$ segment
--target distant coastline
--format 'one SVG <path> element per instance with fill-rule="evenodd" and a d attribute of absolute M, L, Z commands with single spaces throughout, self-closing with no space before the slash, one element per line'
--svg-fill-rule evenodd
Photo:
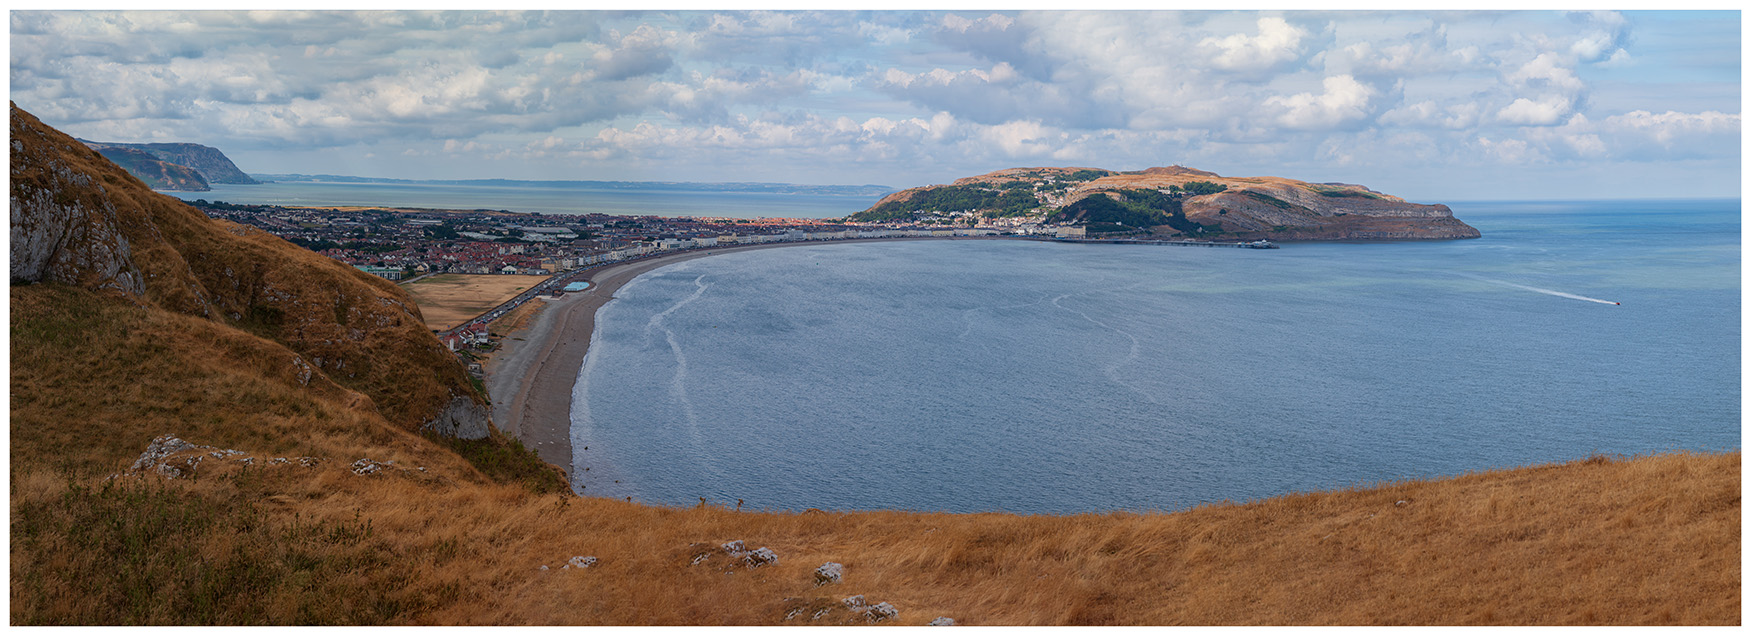
<path fill-rule="evenodd" d="M 206 192 L 160 191 L 187 201 L 202 199 L 227 203 L 295 207 L 380 207 L 461 210 L 502 210 L 515 212 L 566 215 L 600 214 L 635 216 L 753 218 L 840 218 L 866 208 L 880 198 L 884 192 L 860 193 L 805 190 L 816 186 L 797 186 L 787 191 L 774 184 L 767 190 L 730 184 L 662 184 L 651 182 L 627 182 L 633 185 L 597 187 L 596 182 L 510 182 L 315 180 L 277 181 L 252 185 L 215 184 Z M 267 181 L 282 175 L 256 175 Z M 845 186 L 853 192 L 862 186 Z"/>
<path fill-rule="evenodd" d="M 254 179 L 279 183 L 331 183 L 521 187 L 660 191 L 735 192 L 782 194 L 806 194 L 840 196 L 881 196 L 900 190 L 889 186 L 875 184 L 853 185 L 821 185 L 766 182 L 712 182 L 644 181 L 546 180 L 478 179 L 458 180 L 381 178 L 340 175 L 274 174 L 251 174 Z"/>

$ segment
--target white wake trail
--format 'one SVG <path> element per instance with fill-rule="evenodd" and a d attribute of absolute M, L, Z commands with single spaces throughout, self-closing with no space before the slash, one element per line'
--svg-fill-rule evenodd
<path fill-rule="evenodd" d="M 1467 274 L 1466 276 L 1478 280 L 1507 286 L 1543 294 L 1584 301 L 1610 305 L 1619 305 L 1621 303 L 1564 292 L 1525 285 Z"/>
<path fill-rule="evenodd" d="M 1128 355 L 1123 359 L 1106 366 L 1105 371 L 1111 381 L 1136 393 L 1152 404 L 1160 404 L 1159 400 L 1153 395 L 1134 384 L 1125 380 L 1120 371 L 1123 367 L 1136 361 L 1140 356 L 1140 339 L 1131 333 L 1094 318 L 1085 312 L 1065 306 L 1060 302 L 1067 297 L 1088 295 L 1101 292 L 1096 291 L 1064 294 L 1051 299 L 1050 303 L 1057 308 L 1076 314 L 1091 323 L 1124 336 L 1131 341 Z M 1138 286 L 1133 285 L 1109 291 L 1122 291 Z"/>
<path fill-rule="evenodd" d="M 701 297 L 712 284 L 704 282 L 706 275 L 702 274 L 695 279 L 696 291 L 689 296 L 650 318 L 647 323 L 646 330 L 647 339 L 652 338 L 656 329 L 661 329 L 669 349 L 675 360 L 675 371 L 670 383 L 669 393 L 680 407 L 686 421 L 687 431 L 696 456 L 701 458 L 702 468 L 721 479 L 723 472 L 710 460 L 711 455 L 705 452 L 706 446 L 698 413 L 692 401 L 686 385 L 688 366 L 687 358 L 675 332 L 664 324 L 668 316 Z"/>

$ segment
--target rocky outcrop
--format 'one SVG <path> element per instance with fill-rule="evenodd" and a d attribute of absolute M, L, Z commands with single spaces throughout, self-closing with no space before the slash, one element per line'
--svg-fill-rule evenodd
<path fill-rule="evenodd" d="M 99 290 L 115 290 L 135 297 L 145 292 L 140 271 L 133 263 L 129 241 L 121 231 L 115 207 L 110 200 L 90 193 L 103 194 L 103 186 L 93 183 L 92 177 L 57 159 L 53 146 L 40 129 L 18 126 L 16 117 L 12 132 L 12 155 L 10 212 L 11 280 L 13 284 L 49 281 Z M 68 145 L 62 151 L 73 151 Z"/>
<path fill-rule="evenodd" d="M 141 144 L 109 142 L 97 142 L 78 140 L 109 156 L 105 149 L 126 150 L 143 153 L 157 160 L 192 170 L 207 183 L 232 184 L 256 184 L 260 183 L 239 169 L 223 152 L 213 147 L 191 143 L 147 143 Z"/>
<path fill-rule="evenodd" d="M 13 106 L 11 113 L 11 268 L 13 284 L 51 282 L 127 296 L 133 303 L 212 320 L 285 347 L 286 370 L 303 386 L 331 382 L 361 395 L 356 405 L 376 410 L 399 427 L 478 439 L 487 436 L 486 400 L 460 363 L 428 330 L 414 304 L 398 286 L 294 245 L 257 228 L 213 219 L 172 197 L 157 193 L 97 152 Z"/>
<path fill-rule="evenodd" d="M 428 430 L 442 436 L 473 440 L 486 438 L 490 433 L 487 409 L 471 398 L 464 396 L 454 396 L 446 407 L 434 418 L 422 425 L 422 430 Z"/>

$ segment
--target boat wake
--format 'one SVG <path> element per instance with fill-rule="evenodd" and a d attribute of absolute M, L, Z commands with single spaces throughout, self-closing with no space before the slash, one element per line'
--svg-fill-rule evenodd
<path fill-rule="evenodd" d="M 1063 305 L 1061 301 L 1067 298 L 1105 292 L 1124 291 L 1137 287 L 1142 283 L 1111 290 L 1103 290 L 1064 294 L 1051 299 L 1051 304 L 1059 309 L 1076 314 L 1089 322 L 1123 336 L 1131 341 L 1127 356 L 1106 366 L 1105 373 L 1113 383 L 1127 388 L 1152 404 L 1162 404 L 1156 396 L 1127 380 L 1120 371 L 1124 367 L 1138 360 L 1140 355 L 1141 341 L 1136 335 L 1093 317 L 1086 312 Z"/>
<path fill-rule="evenodd" d="M 1467 274 L 1462 274 L 1467 277 L 1482 281 L 1517 288 L 1542 294 L 1609 305 L 1621 305 L 1621 303 L 1564 292 L 1514 283 Z"/>

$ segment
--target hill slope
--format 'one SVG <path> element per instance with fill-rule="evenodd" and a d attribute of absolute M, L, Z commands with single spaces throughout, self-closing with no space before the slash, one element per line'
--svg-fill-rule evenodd
<path fill-rule="evenodd" d="M 1153 514 L 1041 516 L 891 512 L 737 512 L 722 504 L 675 509 L 553 492 L 552 474 L 513 447 L 412 432 L 436 403 L 394 399 L 382 383 L 400 381 L 400 391 L 456 390 L 445 362 L 429 362 L 395 319 L 418 315 L 392 288 L 239 226 L 212 221 L 148 191 L 119 169 L 15 108 L 13 116 L 10 460 L 10 611 L 13 624 L 861 624 L 870 620 L 840 602 L 853 594 L 898 608 L 890 623 L 920 625 L 945 615 L 962 624 L 1735 624 L 1740 621 L 1740 455 L 1736 453 L 1589 460 Z M 717 547 L 734 539 L 775 551 L 778 562 L 752 569 Z M 813 570 L 829 560 L 844 565 L 841 581 L 818 586 Z M 153 438 L 168 433 L 206 449 L 160 443 L 143 456 Z M 361 354 L 376 356 L 366 370 L 352 363 Z"/>
<path fill-rule="evenodd" d="M 1479 231 L 1454 218 L 1448 206 L 1416 204 L 1354 184 L 1312 183 L 1276 177 L 1223 177 L 1211 172 L 1174 166 L 1124 173 L 1094 168 L 1059 167 L 1015 168 L 959 179 L 949 185 L 914 188 L 889 195 L 867 210 L 848 217 L 854 221 L 911 220 L 948 213 L 972 211 L 983 217 L 1036 216 L 1047 222 L 1064 224 L 1119 223 L 1165 235 L 1220 236 L 1247 239 L 1264 238 L 1294 240 L 1430 239 L 1476 238 Z M 1093 196 L 1109 201 L 1079 208 L 1077 204 Z"/>
<path fill-rule="evenodd" d="M 370 398 L 390 420 L 410 430 L 431 428 L 468 438 L 487 436 L 485 395 L 421 321 L 417 307 L 398 286 L 299 247 L 250 226 L 214 220 L 174 198 L 151 192 L 142 182 L 69 137 L 12 106 L 11 279 L 14 284 L 47 281 L 120 294 L 130 302 L 210 320 L 266 338 L 294 352 L 283 364 L 323 375 Z"/>

